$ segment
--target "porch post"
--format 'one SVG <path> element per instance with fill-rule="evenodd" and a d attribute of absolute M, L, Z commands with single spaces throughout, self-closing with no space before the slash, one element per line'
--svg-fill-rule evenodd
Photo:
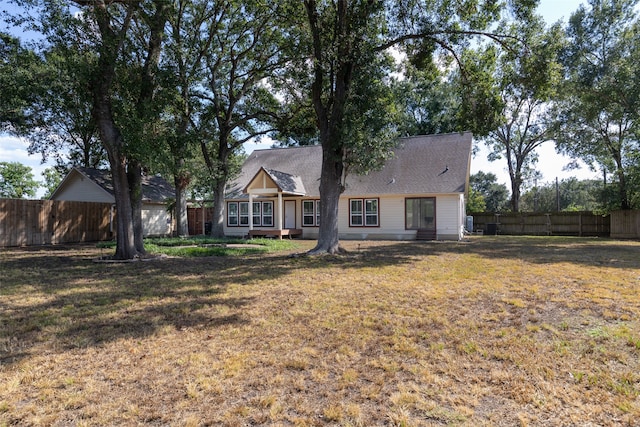
<path fill-rule="evenodd" d="M 282 230 L 283 228 L 283 223 L 284 219 L 282 215 L 283 215 L 283 205 L 282 192 L 278 192 L 278 219 L 278 230 Z"/>
<path fill-rule="evenodd" d="M 249 231 L 251 232 L 253 229 L 253 205 L 252 207 L 253 201 L 253 197 L 251 193 L 252 192 L 249 192 L 248 213 L 249 217 L 248 219 Z"/>

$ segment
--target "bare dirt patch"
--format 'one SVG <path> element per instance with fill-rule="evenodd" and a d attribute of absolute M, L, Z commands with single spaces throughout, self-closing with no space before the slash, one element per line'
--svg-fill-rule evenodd
<path fill-rule="evenodd" d="M 640 243 L 591 239 L 475 237 L 465 242 L 343 242 L 347 256 L 289 257 L 313 247 L 316 242 L 300 241 L 298 247 L 286 252 L 235 257 L 170 258 L 160 263 L 93 264 L 100 251 L 89 247 L 0 250 L 0 425 L 366 425 L 531 425 L 638 425 L 640 410 Z"/>

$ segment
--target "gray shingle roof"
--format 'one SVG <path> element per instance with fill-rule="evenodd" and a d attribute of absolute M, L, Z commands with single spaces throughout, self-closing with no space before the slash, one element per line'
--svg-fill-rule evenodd
<path fill-rule="evenodd" d="M 306 191 L 304 185 L 300 176 L 292 175 L 284 172 L 278 171 L 273 169 L 261 168 L 275 183 L 279 187 L 282 192 L 286 194 L 301 195 L 305 195 Z"/>
<path fill-rule="evenodd" d="M 392 158 L 387 161 L 382 169 L 365 175 L 351 175 L 347 176 L 345 195 L 424 194 L 442 194 L 465 193 L 468 184 L 472 146 L 472 133 L 459 133 L 401 138 Z M 228 198 L 242 197 L 243 190 L 254 177 L 261 168 L 299 177 L 307 196 L 318 197 L 321 171 L 322 149 L 319 145 L 300 147 L 259 150 L 252 152 L 243 165 L 241 174 L 228 188 Z"/>
<path fill-rule="evenodd" d="M 142 181 L 142 200 L 152 202 L 165 202 L 169 199 L 175 198 L 175 190 L 163 177 L 155 176 L 143 176 Z M 114 195 L 111 172 L 108 170 L 101 170 L 89 168 L 77 167 L 75 169 L 80 173 L 93 181 L 110 194 Z"/>

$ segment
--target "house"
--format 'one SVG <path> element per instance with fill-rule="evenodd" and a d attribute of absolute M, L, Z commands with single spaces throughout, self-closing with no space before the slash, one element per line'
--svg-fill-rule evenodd
<path fill-rule="evenodd" d="M 77 167 L 70 171 L 50 197 L 51 200 L 96 202 L 116 204 L 110 171 Z M 142 180 L 142 217 L 145 236 L 155 236 L 170 235 L 173 229 L 171 213 L 167 211 L 167 203 L 175 197 L 175 192 L 172 186 L 163 178 L 156 176 L 144 176 Z M 114 225 L 111 230 L 116 230 Z"/>
<path fill-rule="evenodd" d="M 472 149 L 472 133 L 453 133 L 451 134 L 402 138 L 394 152 L 393 158 L 389 159 L 381 170 L 364 175 L 351 175 L 347 177 L 346 188 L 339 201 L 339 239 L 458 240 L 463 237 L 466 216 L 465 199 L 469 186 L 470 164 Z M 320 197 L 319 189 L 322 155 L 321 146 L 289 147 L 253 151 L 243 165 L 240 175 L 228 188 L 226 197 L 225 224 L 224 228 L 226 236 L 257 236 L 261 235 L 292 236 L 314 239 L 318 237 Z"/>

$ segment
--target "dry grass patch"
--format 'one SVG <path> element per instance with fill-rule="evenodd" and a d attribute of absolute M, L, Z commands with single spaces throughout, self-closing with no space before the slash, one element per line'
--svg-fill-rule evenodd
<path fill-rule="evenodd" d="M 100 251 L 88 247 L 0 250 L 0 425 L 237 425 L 358 426 L 381 425 L 634 425 L 640 417 L 640 243 L 590 239 L 475 237 L 465 242 L 343 242 L 350 254 L 339 257 L 289 257 L 287 252 L 239 257 L 188 258 L 118 265 L 91 263 Z M 311 247 L 314 242 L 300 241 L 297 253 Z"/>

